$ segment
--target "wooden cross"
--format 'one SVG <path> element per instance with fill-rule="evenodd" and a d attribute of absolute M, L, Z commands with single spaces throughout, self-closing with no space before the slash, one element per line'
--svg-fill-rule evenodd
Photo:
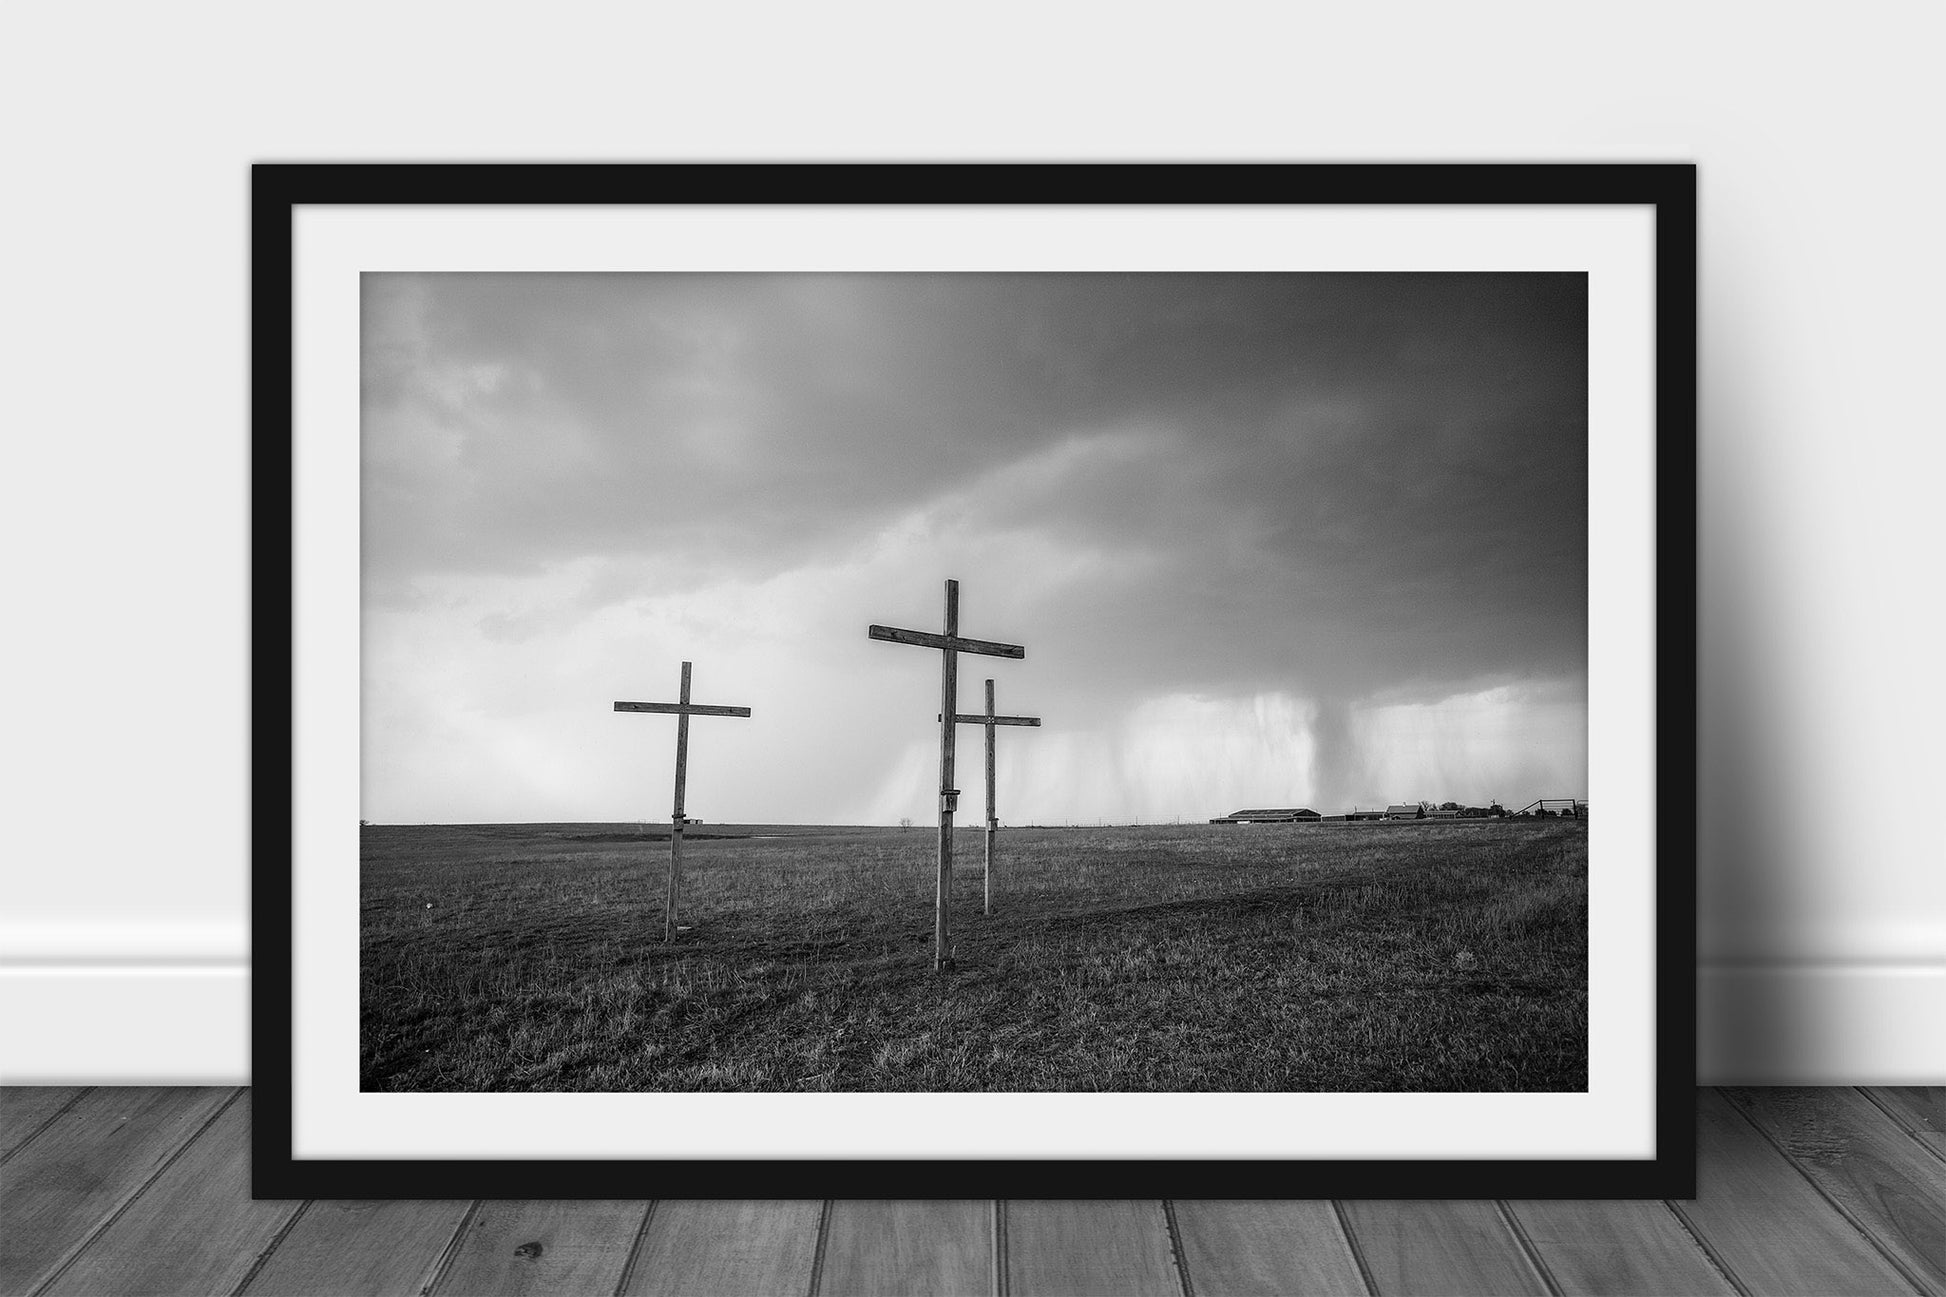
<path fill-rule="evenodd" d="M 673 703 L 615 701 L 615 712 L 675 714 L 678 720 L 670 862 L 667 881 L 664 942 L 675 940 L 681 885 L 681 855 L 684 825 L 687 821 L 684 810 L 689 717 L 694 715 L 750 717 L 751 708 L 694 704 L 690 702 L 691 662 L 681 663 L 680 701 Z"/>
<path fill-rule="evenodd" d="M 872 639 L 936 649 L 942 651 L 942 670 L 938 866 L 935 925 L 935 970 L 943 969 L 951 963 L 948 935 L 948 905 L 950 900 L 954 818 L 959 791 L 953 786 L 957 708 L 957 655 L 962 652 L 1017 659 L 1024 658 L 1025 647 L 961 637 L 958 633 L 958 582 L 949 578 L 945 583 L 945 626 L 943 634 L 870 625 L 867 635 Z"/>
<path fill-rule="evenodd" d="M 958 724 L 977 724 L 985 727 L 986 820 L 985 843 L 985 861 L 983 875 L 983 914 L 991 915 L 991 888 L 995 835 L 997 828 L 995 758 L 995 726 L 1041 726 L 1039 717 L 995 715 L 994 681 L 988 678 L 985 683 L 985 714 L 959 714 L 954 718 Z"/>

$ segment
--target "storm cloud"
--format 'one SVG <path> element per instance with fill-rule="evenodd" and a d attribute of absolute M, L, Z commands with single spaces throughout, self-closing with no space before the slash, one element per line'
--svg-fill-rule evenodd
<path fill-rule="evenodd" d="M 1025 662 L 962 659 L 968 698 L 993 674 L 1004 710 L 1038 710 L 1046 728 L 1003 743 L 1003 817 L 1047 821 L 1213 815 L 1243 803 L 1584 794 L 1587 589 L 1587 292 L 1582 274 L 369 275 L 364 278 L 362 406 L 366 811 L 378 819 L 613 819 L 666 813 L 652 787 L 666 735 L 600 711 L 611 698 L 672 696 L 677 662 L 694 660 L 700 700 L 765 704 L 750 722 L 699 722 L 691 741 L 720 751 L 706 782 L 719 818 L 845 822 L 929 815 L 937 655 L 865 641 L 866 622 L 937 626 L 942 579 L 960 580 L 964 633 L 1028 644 Z"/>

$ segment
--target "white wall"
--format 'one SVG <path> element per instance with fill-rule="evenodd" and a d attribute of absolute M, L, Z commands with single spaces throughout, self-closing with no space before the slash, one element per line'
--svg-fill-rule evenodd
<path fill-rule="evenodd" d="M 1930 805 L 1946 782 L 1939 638 L 1942 318 L 1941 5 L 1865 3 L 1823 15 L 1766 5 L 1325 5 L 1316 10 L 1207 4 L 1173 14 L 1113 5 L 856 6 L 412 5 L 21 6 L 8 11 L 6 75 L 6 465 L 0 473 L 9 693 L 1 754 L 9 822 L 0 891 L 0 1078 L 240 1081 L 247 1076 L 247 166 L 252 160 L 889 159 L 1692 160 L 1701 164 L 1703 406 L 1702 1071 L 1707 1082 L 1946 1081 L 1946 852 Z"/>

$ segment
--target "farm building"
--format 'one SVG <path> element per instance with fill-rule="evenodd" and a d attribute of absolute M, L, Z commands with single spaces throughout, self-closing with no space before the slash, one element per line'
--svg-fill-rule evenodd
<path fill-rule="evenodd" d="M 1387 807 L 1384 813 L 1384 818 L 1388 820 L 1413 819 L 1421 818 L 1421 811 L 1419 806 L 1415 804 L 1392 804 Z"/>
<path fill-rule="evenodd" d="M 1379 810 L 1363 810 L 1355 808 L 1342 817 L 1348 821 L 1377 821 L 1386 818 L 1386 812 Z"/>
<path fill-rule="evenodd" d="M 1285 823 L 1302 822 L 1319 822 L 1322 817 L 1317 811 L 1307 808 L 1272 808 L 1268 809 L 1245 809 L 1235 811 L 1226 816 L 1210 819 L 1211 824 Z"/>

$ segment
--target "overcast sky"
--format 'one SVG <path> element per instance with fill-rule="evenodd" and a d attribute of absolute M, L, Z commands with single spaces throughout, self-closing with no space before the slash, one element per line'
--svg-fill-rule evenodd
<path fill-rule="evenodd" d="M 364 817 L 380 822 L 666 819 L 671 811 L 675 719 L 613 713 L 614 700 L 672 701 L 688 659 L 696 702 L 751 706 L 753 718 L 692 720 L 687 809 L 706 821 L 930 824 L 936 808 L 939 653 L 866 639 L 868 623 L 939 630 L 946 577 L 960 581 L 961 634 L 1026 645 L 1024 661 L 961 656 L 961 711 L 980 710 L 982 679 L 995 678 L 999 711 L 1042 716 L 1043 728 L 1000 731 L 999 813 L 1004 823 L 1203 819 L 1245 806 L 1308 805 L 1327 812 L 1413 799 L 1524 802 L 1587 793 L 1587 319 L 1583 274 L 1002 275 L 366 274 L 362 326 Z M 961 823 L 983 817 L 980 730 L 961 727 Z"/>

